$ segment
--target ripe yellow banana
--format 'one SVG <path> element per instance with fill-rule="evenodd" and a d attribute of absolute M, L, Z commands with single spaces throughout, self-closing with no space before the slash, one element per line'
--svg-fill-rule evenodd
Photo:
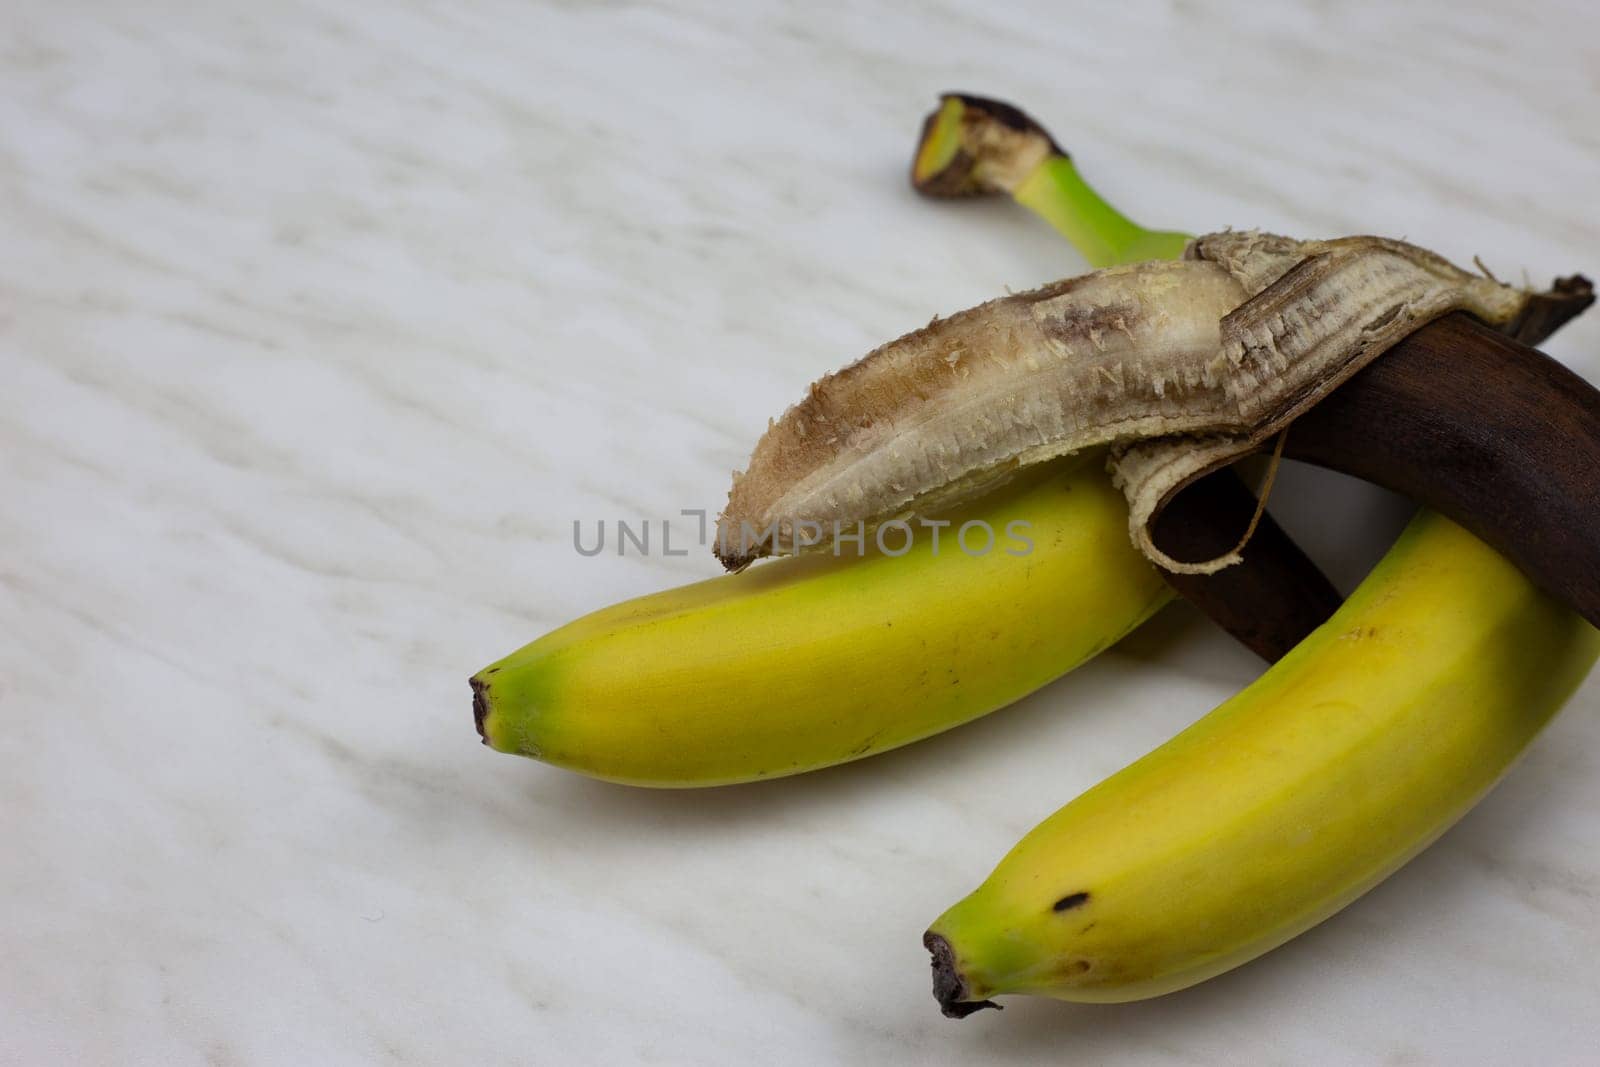
<path fill-rule="evenodd" d="M 948 516 L 949 527 L 918 527 L 909 552 L 886 556 L 866 537 L 869 553 L 794 557 L 612 606 L 566 625 L 486 668 L 472 679 L 479 730 L 488 745 L 601 778 L 652 786 L 713 785 L 795 773 L 879 753 L 970 720 L 1024 696 L 1115 642 L 1171 597 L 1161 578 L 1128 542 L 1124 497 L 1112 488 L 1099 455 L 1041 470 Z M 883 540 L 888 552 L 898 553 L 904 537 L 898 530 Z"/>
<path fill-rule="evenodd" d="M 1483 543 L 1442 517 L 1424 511 L 1334 617 L 1248 688 L 1167 744 L 1078 798 L 1024 837 L 981 887 L 938 918 L 923 939 L 933 955 L 934 993 L 950 1017 L 969 1015 L 999 993 L 1028 993 L 1082 1001 L 1130 1001 L 1181 989 L 1252 959 L 1339 911 L 1436 839 L 1497 781 L 1600 658 L 1600 634 Z M 999 138 L 1011 161 L 985 170 L 978 158 L 956 162 L 961 181 L 1014 194 L 1084 246 L 1076 230 L 1102 212 L 1099 242 L 1083 249 L 1103 262 L 1149 250 L 1136 228 L 1089 193 L 1047 136 L 1032 126 L 1031 141 Z M 995 149 L 959 98 L 948 98 L 929 131 L 964 131 L 968 148 Z M 955 160 L 954 149 L 929 157 L 926 139 L 913 180 L 948 182 L 940 193 L 975 191 L 938 178 L 928 160 Z M 1029 134 L 1025 117 L 1015 112 L 1001 125 Z M 1157 245 L 1173 235 L 1148 234 Z"/>
<path fill-rule="evenodd" d="M 935 957 L 935 991 L 949 1015 L 964 1015 L 995 993 L 1029 993 L 1082 1001 L 1129 1001 L 1179 989 L 1244 963 L 1332 915 L 1431 843 L 1483 795 L 1567 698 L 1600 655 L 1600 634 L 1568 609 L 1533 588 L 1522 574 L 1481 542 L 1437 514 L 1423 513 L 1334 618 L 1245 690 L 1166 744 L 1067 805 L 1022 839 L 981 887 L 937 919 L 925 938 Z"/>

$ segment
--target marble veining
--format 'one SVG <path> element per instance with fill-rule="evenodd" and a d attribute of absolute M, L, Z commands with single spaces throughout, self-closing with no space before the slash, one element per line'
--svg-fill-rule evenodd
<path fill-rule="evenodd" d="M 1254 675 L 1252 659 L 1185 609 L 1173 608 L 1095 663 L 1005 712 L 905 751 L 800 779 L 683 795 L 610 787 L 479 748 L 469 720 L 466 675 L 540 632 L 612 600 L 717 573 L 711 554 L 577 557 L 570 523 L 715 509 L 760 431 L 811 379 L 939 313 L 1084 269 L 1059 239 L 1007 204 L 931 205 L 910 194 L 904 173 L 919 118 L 946 87 L 1013 97 L 1049 123 L 1095 183 L 1143 220 L 1195 229 L 1255 225 L 1301 235 L 1392 233 L 1512 278 L 1599 271 L 1600 25 L 1588 5 L 1564 3 L 1006 5 L 369 3 L 12 0 L 0 36 L 0 837 L 0 1061 L 8 1063 L 1418 1063 L 1589 1062 L 1600 1045 L 1600 683 L 1592 679 L 1504 784 L 1440 843 L 1352 909 L 1261 961 L 1183 995 L 1103 1009 L 1020 1000 L 959 1025 L 937 1017 L 919 933 L 1039 818 L 1200 715 Z M 1295 468 L 1273 507 L 1346 586 L 1355 582 L 1406 513 L 1394 498 Z M 1600 314 L 1551 340 L 1553 355 L 1600 378 Z"/>

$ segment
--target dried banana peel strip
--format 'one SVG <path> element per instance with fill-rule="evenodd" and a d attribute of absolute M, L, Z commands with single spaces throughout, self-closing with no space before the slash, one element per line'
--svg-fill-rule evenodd
<path fill-rule="evenodd" d="M 1132 536 L 1146 554 L 1169 569 L 1208 574 L 1232 561 L 1230 557 L 1198 564 L 1169 560 L 1151 544 L 1147 524 L 1163 502 L 1189 481 L 1252 450 L 1399 339 L 1439 316 L 1459 308 L 1499 328 L 1516 328 L 1552 298 L 1464 271 L 1416 245 L 1374 237 L 1305 242 L 1267 234 L 1226 232 L 1195 239 L 1182 259 L 1110 268 L 983 304 L 897 339 L 813 385 L 806 397 L 768 427 L 743 474 L 737 474 L 718 528 L 717 555 L 732 570 L 766 555 L 827 545 L 840 533 L 942 508 L 983 491 L 1023 466 L 1101 446 L 1112 446 L 1112 472 L 1129 498 Z"/>

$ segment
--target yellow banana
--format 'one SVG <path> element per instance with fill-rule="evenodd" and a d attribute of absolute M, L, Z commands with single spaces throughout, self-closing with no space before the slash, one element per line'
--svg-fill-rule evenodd
<path fill-rule="evenodd" d="M 925 938 L 935 957 L 935 990 L 949 1015 L 964 1015 L 994 993 L 1029 993 L 1082 1001 L 1123 1001 L 1175 991 L 1241 964 L 1329 917 L 1423 849 L 1475 804 L 1559 708 L 1600 655 L 1600 635 L 1573 612 L 1533 588 L 1522 574 L 1481 542 L 1439 515 L 1423 513 L 1334 618 L 1245 690 L 1166 744 L 1067 805 L 1022 839 L 980 888 L 939 917 Z"/>
<path fill-rule="evenodd" d="M 867 534 L 868 554 L 797 556 L 609 607 L 562 627 L 479 672 L 472 680 L 479 730 L 488 745 L 604 779 L 653 786 L 713 785 L 795 773 L 879 753 L 960 724 L 1020 698 L 1112 644 L 1170 598 L 1164 582 L 1128 542 L 1125 504 L 1095 456 L 1032 474 L 948 517 L 949 527 L 919 527 L 906 554 L 885 555 Z M 893 531 L 883 544 L 898 554 L 905 536 Z"/>

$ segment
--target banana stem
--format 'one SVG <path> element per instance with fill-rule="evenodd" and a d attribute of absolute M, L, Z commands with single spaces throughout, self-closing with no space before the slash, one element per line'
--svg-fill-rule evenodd
<path fill-rule="evenodd" d="M 1180 258 L 1191 236 L 1183 233 L 1145 229 L 1115 209 L 1083 179 L 1070 156 L 1052 155 L 1039 164 L 1013 191 L 1013 198 L 1051 224 L 1078 249 L 1087 261 L 1096 268 L 1147 260 Z"/>
<path fill-rule="evenodd" d="M 913 165 L 912 184 L 921 194 L 938 199 L 1007 194 L 1049 222 L 1096 268 L 1148 260 L 1180 258 L 1191 236 L 1181 232 L 1152 230 L 1138 224 L 1116 209 L 1087 183 L 1068 154 L 1045 129 L 1018 108 L 993 99 L 954 93 L 943 95 L 940 108 L 926 119 Z"/>

